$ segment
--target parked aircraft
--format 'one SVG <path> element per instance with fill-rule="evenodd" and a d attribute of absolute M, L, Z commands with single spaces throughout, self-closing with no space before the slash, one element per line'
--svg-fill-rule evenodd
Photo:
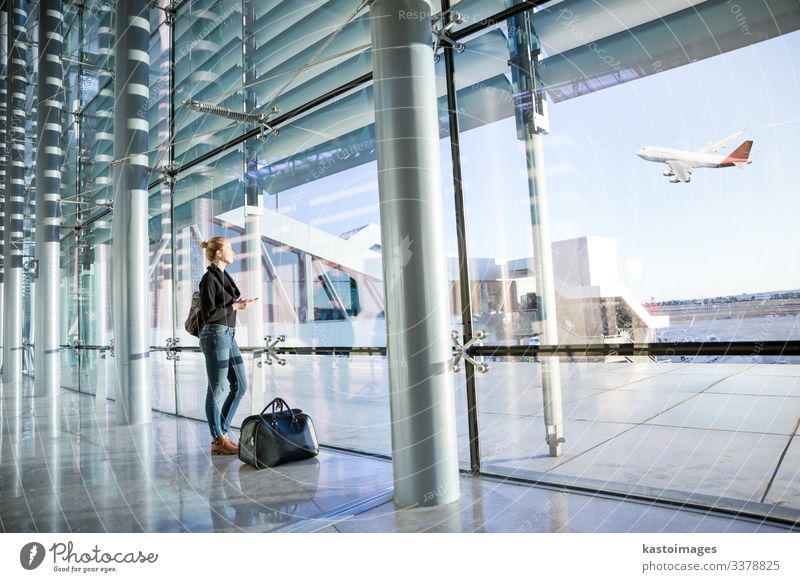
<path fill-rule="evenodd" d="M 728 142 L 746 131 L 742 129 L 726 137 L 694 150 L 682 150 L 652 146 L 648 146 L 637 151 L 637 155 L 647 161 L 666 163 L 669 168 L 663 171 L 663 175 L 669 177 L 670 182 L 675 183 L 681 182 L 686 183 L 690 182 L 693 170 L 697 168 L 717 168 L 735 166 L 742 169 L 751 162 L 750 155 L 753 141 L 749 140 L 744 142 L 728 155 L 714 154 Z"/>

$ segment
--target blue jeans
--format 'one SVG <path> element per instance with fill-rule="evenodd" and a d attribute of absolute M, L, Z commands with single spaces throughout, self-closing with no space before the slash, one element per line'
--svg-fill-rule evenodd
<path fill-rule="evenodd" d="M 211 436 L 215 438 L 229 431 L 231 422 L 241 400 L 247 389 L 247 379 L 242 356 L 235 338 L 235 328 L 217 324 L 205 324 L 200 335 L 200 348 L 205 357 L 208 385 L 205 407 Z M 229 393 L 220 409 L 220 403 L 227 388 Z"/>

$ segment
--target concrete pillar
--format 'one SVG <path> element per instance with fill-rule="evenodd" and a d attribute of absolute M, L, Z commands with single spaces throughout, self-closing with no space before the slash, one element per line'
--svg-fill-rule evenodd
<path fill-rule="evenodd" d="M 430 3 L 424 0 L 378 0 L 371 5 L 372 46 L 382 242 L 389 370 L 395 500 L 401 505 L 442 505 L 460 498 L 448 294 L 448 280 L 445 259 L 445 242 L 442 221 L 443 209 L 436 90 L 431 38 Z"/>
<path fill-rule="evenodd" d="M 149 422 L 151 418 L 151 393 L 148 373 L 150 336 L 148 322 L 149 307 L 148 264 L 148 185 L 149 165 L 147 153 L 148 141 L 149 59 L 149 2 L 145 0 L 126 0 L 116 4 L 115 101 L 114 134 L 114 198 L 112 255 L 113 259 L 114 318 L 117 422 L 121 424 L 134 425 Z"/>
<path fill-rule="evenodd" d="M 25 150 L 25 131 L 27 79 L 25 68 L 28 48 L 26 28 L 27 16 L 27 0 L 7 0 L 6 5 L 9 9 L 8 60 L 7 73 L 8 79 L 7 110 L 7 122 L 8 151 L 7 156 L 4 249 L 3 359 L 3 382 L 22 382 L 23 331 L 22 326 L 23 307 L 22 302 L 22 284 L 23 276 L 22 259 L 24 198 Z"/>
<path fill-rule="evenodd" d="M 59 325 L 60 321 L 59 280 L 60 266 L 60 201 L 62 157 L 60 147 L 64 101 L 62 61 L 63 43 L 62 29 L 63 15 L 61 0 L 39 0 L 38 52 L 38 93 L 35 215 L 36 219 L 35 240 L 36 257 L 39 263 L 37 289 L 35 296 L 34 368 L 36 396 L 56 396 L 60 385 Z"/>

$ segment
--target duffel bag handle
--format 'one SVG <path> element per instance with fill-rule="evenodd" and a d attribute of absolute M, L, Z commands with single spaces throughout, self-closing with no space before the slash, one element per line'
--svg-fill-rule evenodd
<path fill-rule="evenodd" d="M 268 409 L 272 408 L 272 423 L 276 422 L 276 413 L 282 411 L 284 408 L 289 411 L 293 422 L 297 421 L 296 417 L 293 411 L 286 401 L 279 397 L 275 397 L 270 403 L 266 405 L 261 414 L 263 415 Z"/>

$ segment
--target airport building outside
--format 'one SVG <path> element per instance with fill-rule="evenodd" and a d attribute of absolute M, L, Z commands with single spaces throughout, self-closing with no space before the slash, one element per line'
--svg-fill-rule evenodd
<path fill-rule="evenodd" d="M 580 519 L 581 494 L 696 510 L 713 519 L 748 520 L 776 530 L 796 528 L 800 512 L 800 286 L 796 158 L 800 7 L 792 0 L 634 2 L 471 0 L 452 2 L 190 0 L 116 3 L 107 0 L 57 4 L 64 18 L 44 18 L 49 2 L 3 2 L 1 131 L 5 132 L 2 253 L 3 407 L 0 517 L 5 530 L 92 531 L 300 531 L 320 511 L 370 498 L 369 511 L 388 503 L 437 507 L 482 498 L 482 479 L 500 479 L 533 489 L 540 484 L 564 494 L 510 512 L 486 501 L 485 514 L 426 522 L 418 517 L 366 524 L 374 531 L 472 530 L 491 520 L 498 531 L 595 531 Z M 312 415 L 323 451 L 316 463 L 289 468 L 267 487 L 244 469 L 220 468 L 209 459 L 205 421 L 206 371 L 198 340 L 183 325 L 207 263 L 199 244 L 213 236 L 229 237 L 238 259 L 228 270 L 255 305 L 239 315 L 237 333 L 250 383 L 233 426 L 278 395 Z M 725 168 L 650 163 L 635 154 L 647 145 L 693 152 L 737 132 L 714 150 L 723 157 L 748 140 L 747 159 Z M 47 503 L 26 513 L 8 502 L 39 486 Z M 65 474 L 44 484 L 34 466 L 44 458 Z M 201 503 L 190 498 L 186 474 L 209 484 Z M 44 46 L 57 50 L 63 73 L 40 64 Z M 152 495 L 131 496 L 126 484 L 144 479 Z M 41 100 L 39 94 L 61 73 L 61 91 Z M 677 519 L 676 530 L 704 527 Z M 132 505 L 119 511 L 115 491 Z"/>

